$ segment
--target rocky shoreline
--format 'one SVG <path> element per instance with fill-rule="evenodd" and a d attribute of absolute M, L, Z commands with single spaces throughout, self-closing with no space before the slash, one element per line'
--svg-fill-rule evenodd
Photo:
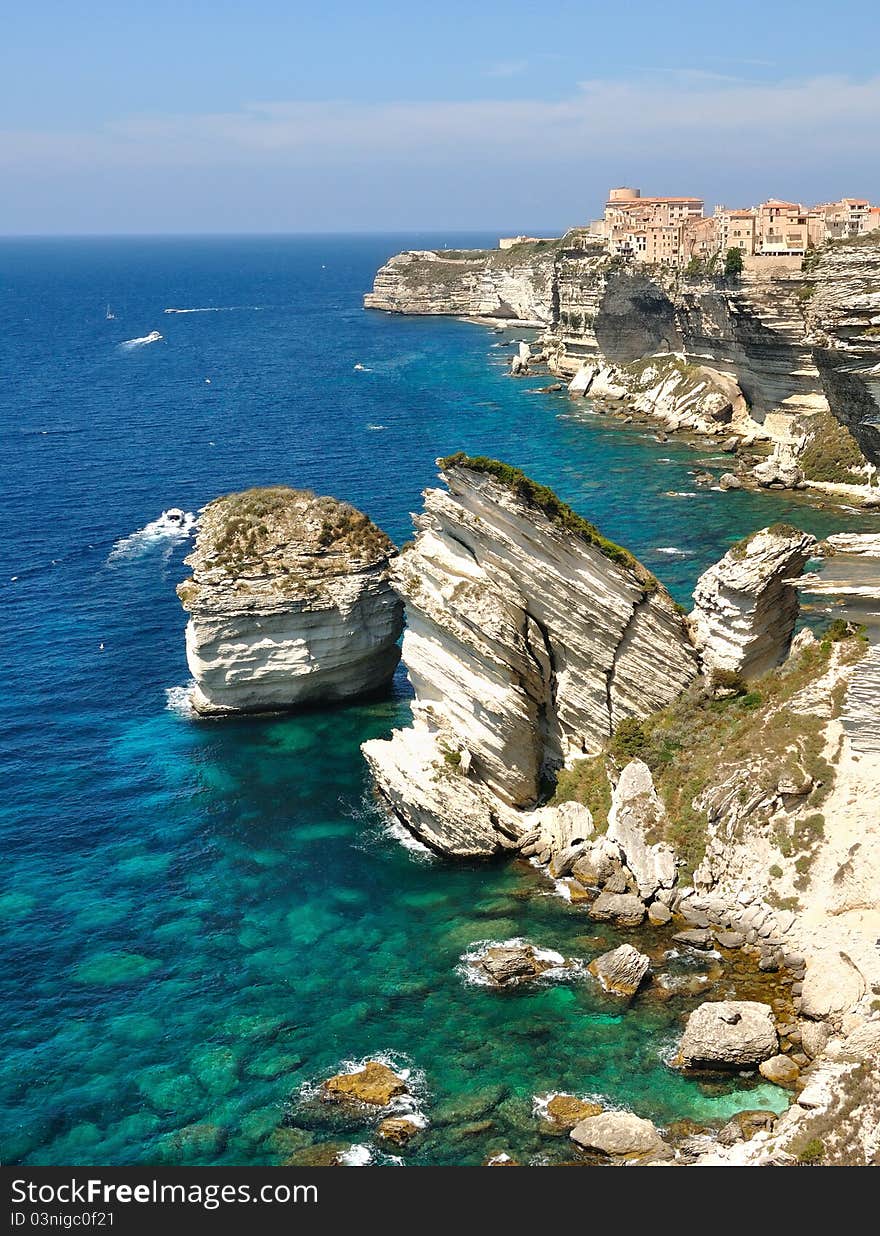
<path fill-rule="evenodd" d="M 609 254 L 578 228 L 558 240 L 520 244 L 507 251 L 415 252 L 396 255 L 378 273 L 365 307 L 407 314 L 452 314 L 503 328 L 536 324 L 541 332 L 537 349 L 512 356 L 511 373 L 526 376 L 540 369 L 564 381 L 573 399 L 588 395 L 595 410 L 645 417 L 665 433 L 698 434 L 721 442 L 733 457 L 726 484 L 807 490 L 825 501 L 844 500 L 873 510 L 880 506 L 880 494 L 875 485 L 880 446 L 877 430 L 880 302 L 880 240 L 876 235 L 845 243 L 832 242 L 811 255 L 803 271 L 733 280 L 689 278 L 680 271 L 634 269 Z"/>
<path fill-rule="evenodd" d="M 414 542 L 398 552 L 364 515 L 331 499 L 283 489 L 248 491 L 209 506 L 180 596 L 189 611 L 197 709 L 209 713 L 264 710 L 357 696 L 387 682 L 399 656 L 396 640 L 407 608 L 403 655 L 415 693 L 411 726 L 362 746 L 377 792 L 388 811 L 436 852 L 454 859 L 518 858 L 537 867 L 559 895 L 582 906 L 586 918 L 624 932 L 648 926 L 693 956 L 736 957 L 780 985 L 773 1002 L 747 999 L 739 988 L 697 1005 L 683 1031 L 676 1066 L 691 1071 L 751 1070 L 794 1095 L 787 1113 L 670 1138 L 637 1113 L 590 1112 L 567 1131 L 587 1160 L 653 1163 L 870 1161 L 877 1151 L 880 1098 L 865 1079 L 880 1048 L 880 965 L 873 941 L 880 933 L 880 751 L 848 700 L 874 662 L 861 629 L 840 619 L 818 639 L 806 629 L 796 635 L 799 575 L 816 548 L 815 538 L 784 524 L 761 529 L 737 544 L 699 579 L 688 615 L 640 562 L 525 474 L 498 461 L 459 454 L 437 461 L 445 488 L 428 489 Z M 612 999 L 670 995 L 676 986 L 652 980 L 652 958 L 625 942 L 586 961 L 515 939 L 486 943 L 461 959 L 471 981 L 499 988 L 590 977 Z M 384 1101 L 353 1094 L 348 1072 L 325 1084 L 322 1102 L 385 1107 L 382 1140 L 401 1149 L 425 1127 L 388 1105 L 406 1093 L 372 1060 L 361 1070 Z"/>

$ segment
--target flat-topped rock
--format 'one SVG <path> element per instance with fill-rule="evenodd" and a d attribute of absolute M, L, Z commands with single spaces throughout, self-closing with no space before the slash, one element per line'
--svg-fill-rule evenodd
<path fill-rule="evenodd" d="M 344 502 L 277 485 L 228 495 L 209 503 L 202 513 L 194 550 L 186 560 L 193 573 L 176 591 L 190 616 L 186 631 L 187 660 L 195 682 L 191 703 L 197 712 L 212 715 L 292 709 L 368 695 L 387 687 L 399 659 L 398 639 L 403 625 L 403 605 L 390 585 L 389 566 L 394 544 L 367 516 Z"/>
<path fill-rule="evenodd" d="M 778 1053 L 778 1038 L 773 1010 L 769 1005 L 754 1001 L 708 1001 L 698 1006 L 689 1016 L 679 1048 L 679 1063 L 688 1068 L 740 1068 L 758 1065 Z"/>
<path fill-rule="evenodd" d="M 617 1157 L 646 1156 L 669 1150 L 655 1125 L 650 1121 L 627 1112 L 605 1112 L 585 1119 L 573 1128 L 570 1135 L 572 1140 L 583 1149 Z"/>

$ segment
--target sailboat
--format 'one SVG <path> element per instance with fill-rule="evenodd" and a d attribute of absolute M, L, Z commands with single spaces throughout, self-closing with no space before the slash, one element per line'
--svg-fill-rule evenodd
<path fill-rule="evenodd" d="M 105 320 L 116 320 L 116 314 L 112 310 L 109 302 L 106 307 Z"/>

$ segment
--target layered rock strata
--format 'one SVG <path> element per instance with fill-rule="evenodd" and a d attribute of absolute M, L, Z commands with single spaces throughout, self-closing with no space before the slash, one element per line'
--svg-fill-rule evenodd
<path fill-rule="evenodd" d="M 404 608 L 390 584 L 391 541 L 364 514 L 341 502 L 284 486 L 231 494 L 210 503 L 203 512 L 194 551 L 186 560 L 193 575 L 178 587 L 178 595 L 190 616 L 186 631 L 187 660 L 196 685 L 191 695 L 195 711 L 208 715 L 288 709 L 369 695 L 387 686 L 398 662 Z"/>
<path fill-rule="evenodd" d="M 880 237 L 875 233 L 859 239 L 830 245 L 819 252 L 810 264 L 806 321 L 813 362 L 818 370 L 827 399 L 836 417 L 850 430 L 866 458 L 876 465 L 880 465 Z"/>
<path fill-rule="evenodd" d="M 645 716 L 673 699 L 696 676 L 697 666 L 684 622 L 666 590 L 625 551 L 612 544 L 551 494 L 514 470 L 490 461 L 456 457 L 440 462 L 446 487 L 425 492 L 425 513 L 416 518 L 417 538 L 393 563 L 393 584 L 407 604 L 408 621 L 403 653 L 415 694 L 412 728 L 363 747 L 379 789 L 405 823 L 434 847 L 453 854 L 490 854 L 530 830 L 521 813 L 535 807 L 543 781 L 570 758 L 597 751 L 623 718 Z"/>
<path fill-rule="evenodd" d="M 725 557 L 701 576 L 694 591 L 695 607 L 690 616 L 696 645 L 706 666 L 711 670 L 738 674 L 747 681 L 757 678 L 783 661 L 788 653 L 799 609 L 798 593 L 791 581 L 800 576 L 816 542 L 815 537 L 784 525 L 774 525 L 751 536 L 729 550 Z"/>
<path fill-rule="evenodd" d="M 812 423 L 832 413 L 851 432 L 866 459 L 880 464 L 880 236 L 873 234 L 856 242 L 832 243 L 807 260 L 803 271 L 748 272 L 736 280 L 688 276 L 681 271 L 628 266 L 577 228 L 555 242 L 516 246 L 508 251 L 405 253 L 391 259 L 379 272 L 364 305 L 401 312 L 525 319 L 547 327 L 542 345 L 552 372 L 575 380 L 571 393 L 632 403 L 636 410 L 660 419 L 667 427 L 802 444 L 812 438 Z M 863 483 L 857 473 L 840 479 Z"/>

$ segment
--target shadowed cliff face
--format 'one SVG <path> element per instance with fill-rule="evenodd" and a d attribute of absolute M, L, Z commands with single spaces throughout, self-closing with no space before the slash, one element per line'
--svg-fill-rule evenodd
<path fill-rule="evenodd" d="M 365 298 L 365 306 L 412 314 L 441 313 L 524 318 L 547 325 L 545 341 L 553 371 L 572 376 L 585 363 L 625 365 L 656 355 L 677 353 L 692 365 L 714 370 L 739 384 L 754 421 L 763 422 L 774 412 L 792 417 L 830 410 L 850 430 L 868 459 L 880 464 L 880 233 L 828 248 L 806 262 L 807 270 L 747 273 L 734 282 L 685 277 L 680 271 L 628 269 L 583 236 L 572 233 L 558 242 L 516 246 L 514 250 L 455 254 L 402 254 L 378 271 L 373 292 Z"/>
<path fill-rule="evenodd" d="M 594 322 L 595 337 L 600 351 L 610 361 L 624 364 L 658 353 L 678 352 L 684 349 L 676 318 L 676 310 L 665 289 L 652 279 L 641 275 L 612 275 L 606 281 Z"/>

